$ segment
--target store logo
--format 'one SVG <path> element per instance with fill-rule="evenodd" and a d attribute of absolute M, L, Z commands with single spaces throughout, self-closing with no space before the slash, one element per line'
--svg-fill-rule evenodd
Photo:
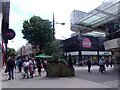
<path fill-rule="evenodd" d="M 82 42 L 84 48 L 91 48 L 91 42 L 88 38 L 84 38 Z"/>
<path fill-rule="evenodd" d="M 3 34 L 2 34 L 4 39 L 7 40 L 12 40 L 15 36 L 16 35 L 14 31 L 15 30 L 9 29 L 5 29 L 7 30 L 3 30 Z"/>

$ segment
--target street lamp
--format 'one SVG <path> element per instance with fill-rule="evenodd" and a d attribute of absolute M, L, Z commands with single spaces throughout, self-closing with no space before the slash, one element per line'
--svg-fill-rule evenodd
<path fill-rule="evenodd" d="M 80 32 L 77 36 L 78 48 L 79 56 L 78 54 L 79 58 L 79 63 L 82 59 L 82 55 L 81 51 L 83 38 L 82 37 L 80 34 Z"/>
<path fill-rule="evenodd" d="M 55 40 L 55 24 L 58 24 L 65 25 L 65 23 L 61 23 L 55 22 L 54 17 L 54 12 L 53 15 L 53 40 Z"/>

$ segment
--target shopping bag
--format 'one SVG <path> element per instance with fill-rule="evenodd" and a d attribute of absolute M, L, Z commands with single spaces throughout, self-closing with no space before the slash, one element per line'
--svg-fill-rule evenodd
<path fill-rule="evenodd" d="M 21 74 L 24 76 L 25 74 L 25 72 L 22 68 Z"/>

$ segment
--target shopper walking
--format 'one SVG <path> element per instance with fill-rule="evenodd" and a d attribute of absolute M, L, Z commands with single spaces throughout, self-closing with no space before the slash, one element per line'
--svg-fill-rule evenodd
<path fill-rule="evenodd" d="M 113 63 L 113 59 L 111 57 L 109 60 L 109 64 L 112 68 Z"/>
<path fill-rule="evenodd" d="M 36 58 L 38 71 L 38 72 L 41 77 L 41 64 L 42 64 L 40 59 L 38 58 Z"/>
<path fill-rule="evenodd" d="M 99 72 L 100 70 L 102 74 L 105 69 L 105 62 L 103 58 L 102 57 L 99 61 L 99 67 L 100 65 Z"/>
<path fill-rule="evenodd" d="M 29 60 L 29 65 L 30 75 L 32 79 L 33 77 L 33 75 L 35 71 L 36 67 L 36 60 L 35 62 L 34 58 L 31 58 L 30 62 Z"/>
<path fill-rule="evenodd" d="M 110 60 L 106 59 L 106 66 L 109 67 L 109 61 Z"/>
<path fill-rule="evenodd" d="M 87 64 L 88 68 L 88 72 L 91 73 L 91 63 L 90 59 L 88 59 Z"/>
<path fill-rule="evenodd" d="M 13 59 L 14 58 L 9 57 L 7 62 L 7 66 L 9 74 L 9 76 L 8 80 L 14 79 L 14 74 L 15 62 Z"/>
<path fill-rule="evenodd" d="M 19 65 L 18 63 L 19 68 L 19 72 L 21 72 L 22 66 L 22 62 L 23 64 L 22 59 L 19 59 Z"/>
<path fill-rule="evenodd" d="M 23 65 L 23 69 L 25 73 L 25 75 L 23 77 L 24 79 L 27 74 L 27 78 L 29 78 L 28 69 L 29 71 L 29 63 L 27 58 L 23 63 L 22 67 Z"/>

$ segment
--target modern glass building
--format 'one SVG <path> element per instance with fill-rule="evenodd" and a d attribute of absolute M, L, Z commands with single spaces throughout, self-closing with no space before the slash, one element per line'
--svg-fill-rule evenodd
<path fill-rule="evenodd" d="M 120 60 L 118 60 L 116 59 L 120 58 L 120 0 L 108 0 L 105 2 L 104 3 L 93 10 L 87 13 L 88 12 L 84 12 L 75 10 L 71 13 L 71 30 L 75 32 L 72 36 L 76 35 L 77 34 L 87 35 L 100 36 L 106 36 L 106 39 L 104 43 L 105 50 L 112 51 L 114 52 L 115 58 L 118 63 L 119 61 L 120 63 Z"/>

